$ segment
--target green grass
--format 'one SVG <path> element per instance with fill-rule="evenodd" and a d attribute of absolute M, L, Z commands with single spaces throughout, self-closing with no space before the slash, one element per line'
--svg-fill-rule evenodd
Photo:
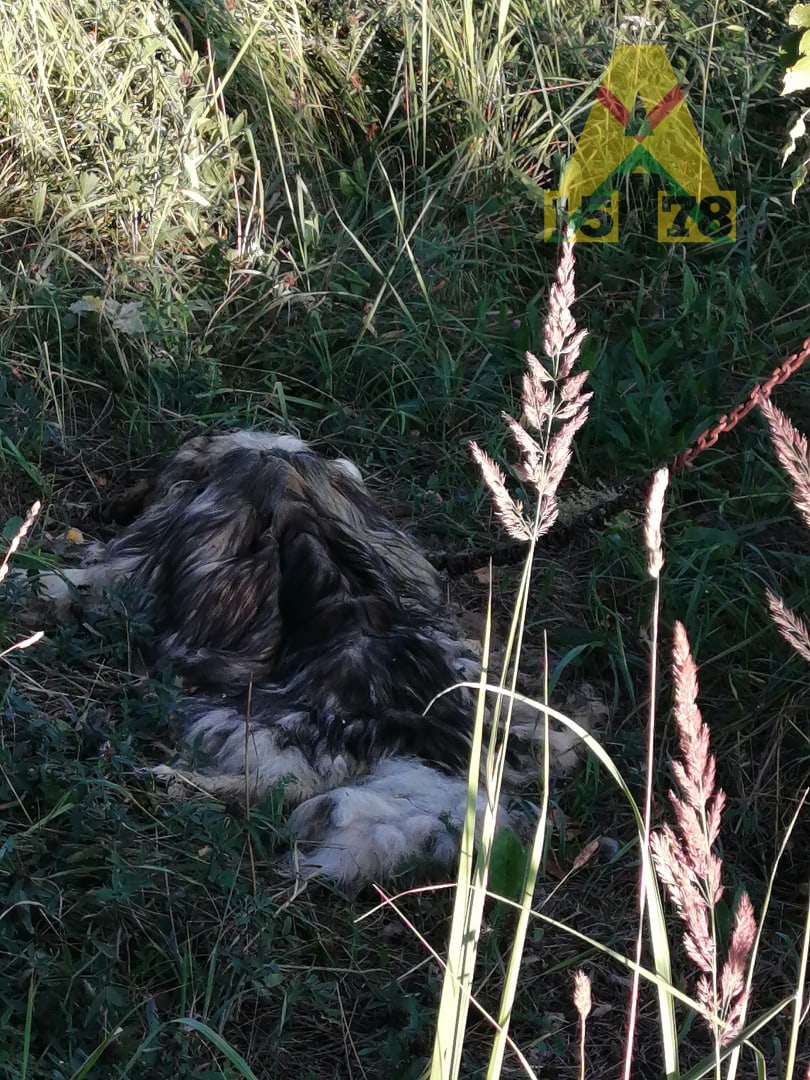
<path fill-rule="evenodd" d="M 295 429 L 324 448 L 353 456 L 426 547 L 461 550 L 501 539 L 466 447 L 473 438 L 497 455 L 506 445 L 500 410 L 515 409 L 526 349 L 539 350 L 556 249 L 543 241 L 543 187 L 554 187 L 616 42 L 635 40 L 614 9 L 589 3 L 337 2 L 117 2 L 10 0 L 0 11 L 0 525 L 24 515 L 35 496 L 46 501 L 27 554 L 64 554 L 66 526 L 104 537 L 98 509 L 138 469 L 194 431 L 234 424 Z M 318 888 L 290 901 L 274 867 L 285 824 L 271 803 L 238 820 L 212 804 L 167 805 L 132 769 L 159 756 L 173 692 L 159 681 L 137 688 L 130 666 L 141 627 L 121 612 L 81 627 L 48 631 L 46 642 L 4 660 L 0 754 L 0 1077 L 244 1077 L 238 1053 L 257 1077 L 420 1076 L 430 1060 L 441 974 L 391 912 L 356 923 L 376 900 L 372 892 L 353 902 Z M 578 319 L 592 330 L 582 355 L 595 394 L 564 494 L 585 500 L 672 457 L 798 345 L 810 326 L 806 287 L 810 204 L 779 163 L 795 107 L 780 96 L 779 43 L 787 13 L 776 4 L 678 2 L 634 7 L 648 19 L 645 39 L 665 44 L 722 187 L 736 189 L 740 211 L 735 245 L 667 247 L 655 241 L 654 186 L 643 177 L 623 178 L 622 242 L 578 248 Z M 800 611 L 810 588 L 810 551 L 756 414 L 674 482 L 668 505 L 661 634 L 682 618 L 701 669 L 702 698 L 729 803 L 722 843 L 730 894 L 744 885 L 759 910 L 774 859 L 809 773 L 806 671 L 771 627 L 762 596 L 770 584 Z M 544 627 L 558 656 L 579 646 L 570 667 L 600 684 L 614 715 L 603 741 L 638 800 L 642 795 L 649 597 L 636 513 L 626 513 L 561 556 L 539 556 L 527 618 L 529 641 Z M 596 857 L 554 893 L 543 912 L 625 955 L 633 954 L 634 821 L 594 759 L 552 796 L 542 892 L 594 836 L 616 842 L 618 855 Z M 589 1021 L 589 1076 L 617 1075 L 627 986 L 612 961 L 551 925 L 532 923 L 509 1031 L 538 1071 L 577 1076 L 571 973 L 583 964 L 593 977 L 596 1011 Z M 755 981 L 754 1018 L 794 989 L 804 922 L 807 823 L 801 819 L 776 881 Z M 477 969 L 480 1002 L 497 1014 L 514 921 L 502 908 L 488 908 Z M 441 954 L 448 940 L 449 890 L 405 899 L 401 906 Z M 641 1077 L 661 1075 L 653 996 L 642 997 L 637 1066 Z M 774 395 L 800 428 L 810 432 L 810 379 L 802 371 Z M 485 1023 L 470 1016 L 462 1075 L 485 1068 L 490 1037 Z M 517 574 L 503 571 L 496 584 L 495 627 L 502 633 L 516 595 Z M 473 578 L 453 585 L 455 599 L 473 613 L 485 609 L 486 589 Z M 683 1025 L 681 1059 L 686 1068 L 706 1053 L 697 1025 Z M 757 1037 L 770 1069 L 788 1038 L 788 1022 Z M 0 614 L 1 647 L 21 634 L 13 599 Z M 665 729 L 655 799 L 666 814 Z M 690 972 L 673 929 L 675 971 Z M 507 1051 L 504 1075 L 519 1075 Z"/>

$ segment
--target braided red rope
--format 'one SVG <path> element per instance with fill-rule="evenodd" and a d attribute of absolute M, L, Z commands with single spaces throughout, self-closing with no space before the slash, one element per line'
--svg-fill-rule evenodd
<path fill-rule="evenodd" d="M 691 446 L 673 459 L 670 468 L 675 471 L 691 466 L 698 455 L 716 443 L 720 435 L 732 430 L 757 404 L 768 399 L 774 388 L 784 382 L 801 367 L 810 354 L 810 337 L 808 337 L 799 350 L 787 358 L 780 366 L 776 368 L 767 380 L 753 388 L 745 401 L 734 407 L 729 414 L 725 414 L 711 427 L 702 433 Z"/>
<path fill-rule="evenodd" d="M 744 401 L 736 406 L 700 435 L 693 444 L 670 462 L 669 469 L 674 472 L 690 467 L 701 452 L 714 445 L 722 434 L 731 430 L 759 403 L 769 398 L 774 388 L 789 379 L 810 356 L 810 336 L 798 351 L 792 354 L 762 383 L 755 386 Z M 599 527 L 612 516 L 630 507 L 643 497 L 654 474 L 651 473 L 630 483 L 615 497 L 581 515 L 543 537 L 540 547 L 545 550 L 561 550 L 587 529 Z M 512 565 L 522 561 L 525 556 L 525 544 L 518 542 L 461 554 L 437 553 L 428 557 L 431 563 L 452 577 L 460 576 L 487 565 Z"/>

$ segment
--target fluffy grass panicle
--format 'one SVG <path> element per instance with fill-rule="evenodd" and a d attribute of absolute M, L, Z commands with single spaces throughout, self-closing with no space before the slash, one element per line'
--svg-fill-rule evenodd
<path fill-rule="evenodd" d="M 748 894 L 742 892 L 736 906 L 733 928 L 725 961 L 720 963 L 713 910 L 723 897 L 722 860 L 713 849 L 720 832 L 725 794 L 716 784 L 716 761 L 709 749 L 709 732 L 697 704 L 697 671 L 683 624 L 676 623 L 673 651 L 673 668 L 675 691 L 675 719 L 679 736 L 681 760 L 671 763 L 681 795 L 669 792 L 676 819 L 676 828 L 666 825 L 651 837 L 651 850 L 658 873 L 684 925 L 684 949 L 700 972 L 696 996 L 721 1046 L 733 1040 L 743 1027 L 749 996 L 745 978 L 747 960 L 755 941 L 756 922 Z"/>
<path fill-rule="evenodd" d="M 522 456 L 515 470 L 522 483 L 533 489 L 536 500 L 534 521 L 526 517 L 522 504 L 508 493 L 503 472 L 487 453 L 473 441 L 470 448 L 494 500 L 496 514 L 509 535 L 518 540 L 536 540 L 553 527 L 558 515 L 557 491 L 572 458 L 574 436 L 588 419 L 588 403 L 593 394 L 582 392 L 588 372 L 572 373 L 588 330 L 578 329 L 571 309 L 576 299 L 574 243 L 568 240 L 562 246 L 555 280 L 551 288 L 544 337 L 545 364 L 531 353 L 527 353 L 521 400 L 525 425 L 538 433 L 535 438 L 509 412 L 502 415 Z"/>
<path fill-rule="evenodd" d="M 789 418 L 770 401 L 766 399 L 760 406 L 768 422 L 771 440 L 780 463 L 793 482 L 792 500 L 804 523 L 810 528 L 810 454 L 807 438 L 794 427 Z M 767 603 L 773 620 L 785 640 L 806 660 L 810 663 L 810 630 L 804 620 L 787 606 L 780 596 L 768 588 L 766 592 Z"/>

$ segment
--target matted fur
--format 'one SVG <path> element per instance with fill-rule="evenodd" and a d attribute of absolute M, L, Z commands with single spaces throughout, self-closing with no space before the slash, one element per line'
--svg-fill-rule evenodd
<path fill-rule="evenodd" d="M 365 488 L 358 469 L 346 460 L 327 461 L 292 436 L 238 432 L 189 440 L 169 460 L 158 477 L 152 504 L 87 566 L 42 576 L 43 589 L 58 608 L 66 611 L 77 588 L 92 603 L 121 578 L 133 581 L 154 632 L 152 665 L 170 665 L 187 687 L 180 704 L 181 756 L 174 766 L 155 769 L 229 801 L 261 798 L 282 785 L 303 874 L 323 873 L 347 886 L 385 875 L 417 854 L 448 861 L 454 853 L 465 806 L 474 696 L 462 688 L 432 699 L 458 682 L 478 678 L 478 662 L 461 641 L 437 575 L 408 536 L 387 518 Z M 536 777 L 541 736 L 536 715 L 519 712 L 513 720 L 508 773 L 510 788 Z M 557 732 L 551 752 L 563 767 L 574 760 L 573 739 Z"/>

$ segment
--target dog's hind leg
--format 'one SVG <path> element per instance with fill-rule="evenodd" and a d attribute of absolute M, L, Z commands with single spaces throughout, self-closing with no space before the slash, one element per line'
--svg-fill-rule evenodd
<path fill-rule="evenodd" d="M 234 806 L 263 799 L 276 790 L 282 789 L 285 803 L 293 806 L 315 795 L 348 782 L 355 773 L 350 762 L 339 754 L 318 756 L 307 753 L 294 734 L 306 724 L 306 714 L 292 712 L 276 717 L 273 723 L 249 719 L 246 703 L 242 708 L 202 698 L 186 699 L 182 750 L 179 760 L 173 766 L 161 765 L 148 770 L 151 774 L 170 783 L 172 791 L 179 792 L 182 786 L 189 792 L 203 792 Z"/>
<path fill-rule="evenodd" d="M 466 807 L 467 777 L 448 775 L 423 762 L 412 759 L 393 757 L 382 760 L 356 785 L 337 788 L 303 802 L 290 816 L 290 825 L 296 839 L 296 871 L 303 877 L 323 876 L 350 888 L 389 876 L 395 870 L 422 857 L 449 864 L 457 853 Z M 478 796 L 476 837 L 480 829 L 485 802 L 483 794 Z M 505 809 L 498 807 L 498 827 L 508 823 Z"/>
<path fill-rule="evenodd" d="M 66 568 L 40 573 L 38 579 L 38 595 L 51 605 L 58 619 L 66 618 L 75 595 L 83 597 L 93 603 L 98 602 L 101 598 L 103 591 L 129 575 L 133 571 L 135 564 L 134 560 L 122 559 L 105 559 L 101 549 L 94 549 L 93 553 L 87 557 L 97 560 L 86 566 Z"/>
<path fill-rule="evenodd" d="M 510 744 L 515 752 L 513 763 L 507 764 L 507 777 L 514 788 L 531 787 L 540 778 L 544 749 L 544 720 L 542 711 L 521 702 L 514 702 L 510 727 Z M 589 683 L 583 683 L 564 694 L 558 694 L 551 703 L 560 713 L 576 723 L 591 735 L 603 727 L 608 714 L 607 706 Z M 584 755 L 586 748 L 580 737 L 569 728 L 554 719 L 549 726 L 549 749 L 552 774 L 563 775 L 571 772 Z M 506 711 L 508 706 L 505 700 L 501 710 Z"/>

